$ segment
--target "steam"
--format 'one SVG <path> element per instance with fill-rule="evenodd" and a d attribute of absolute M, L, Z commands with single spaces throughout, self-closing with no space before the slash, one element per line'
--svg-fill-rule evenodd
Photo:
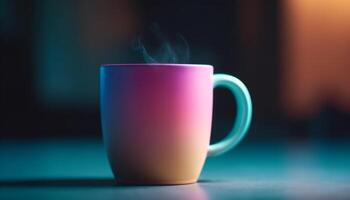
<path fill-rule="evenodd" d="M 177 34 L 175 38 L 172 42 L 161 32 L 158 25 L 154 24 L 150 27 L 150 35 L 151 37 L 146 39 L 145 37 L 139 37 L 135 40 L 134 49 L 139 52 L 140 52 L 143 58 L 146 63 L 189 63 L 190 55 L 189 46 L 185 38 L 181 34 Z M 152 42 L 153 39 L 154 45 L 150 48 L 145 48 L 145 41 Z"/>

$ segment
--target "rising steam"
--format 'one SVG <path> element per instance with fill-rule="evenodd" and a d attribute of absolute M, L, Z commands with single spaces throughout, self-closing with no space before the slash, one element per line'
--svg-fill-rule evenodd
<path fill-rule="evenodd" d="M 136 39 L 134 46 L 136 51 L 137 51 L 141 54 L 143 58 L 146 63 L 189 63 L 190 54 L 189 47 L 188 43 L 182 35 L 177 34 L 175 38 L 172 42 L 162 33 L 157 25 L 153 24 L 150 28 L 150 38 L 143 37 L 141 36 Z M 147 40 L 153 40 L 154 46 L 147 48 L 145 46 L 146 41 L 151 42 Z"/>

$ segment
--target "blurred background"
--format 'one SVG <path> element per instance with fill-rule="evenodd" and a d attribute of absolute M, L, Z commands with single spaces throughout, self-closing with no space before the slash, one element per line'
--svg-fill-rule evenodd
<path fill-rule="evenodd" d="M 99 109 L 99 65 L 109 63 L 140 63 L 145 62 L 141 54 L 132 47 L 135 39 L 145 34 L 153 24 L 157 24 L 162 33 L 170 38 L 180 34 L 186 39 L 190 50 L 189 63 L 210 64 L 215 67 L 215 72 L 232 74 L 242 80 L 250 90 L 254 107 L 254 116 L 249 138 L 273 139 L 277 138 L 308 139 L 350 138 L 350 1 L 344 0 L 281 0 L 219 1 L 201 0 L 172 1 L 152 0 L 148 1 L 130 0 L 92 0 L 60 1 L 52 0 L 38 1 L 0 0 L 0 137 L 5 138 L 70 137 L 101 137 Z M 215 94 L 213 133 L 212 140 L 219 140 L 230 128 L 235 115 L 235 103 L 229 92 L 223 89 L 216 89 Z"/>

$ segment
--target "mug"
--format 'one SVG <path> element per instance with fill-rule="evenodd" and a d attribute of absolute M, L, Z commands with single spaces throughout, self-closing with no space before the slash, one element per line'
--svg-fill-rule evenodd
<path fill-rule="evenodd" d="M 250 124 L 252 115 L 252 105 L 250 96 L 246 87 L 238 78 L 225 74 L 214 74 L 212 65 L 186 64 L 105 64 L 100 67 L 100 104 L 103 139 L 108 153 L 108 157 L 112 170 L 117 182 L 124 184 L 153 184 L 158 185 L 195 183 L 199 176 L 207 156 L 213 156 L 221 154 L 236 146 L 246 134 Z M 236 121 L 232 129 L 222 141 L 210 145 L 213 99 L 213 88 L 222 86 L 230 90 L 236 99 L 237 108 Z"/>

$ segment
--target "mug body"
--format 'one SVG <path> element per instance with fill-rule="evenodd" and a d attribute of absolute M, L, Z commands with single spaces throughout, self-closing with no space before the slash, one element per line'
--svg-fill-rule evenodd
<path fill-rule="evenodd" d="M 107 149 L 110 164 L 117 181 L 121 183 L 132 184 L 180 184 L 193 183 L 197 181 L 206 158 L 210 139 L 213 97 L 213 67 L 208 65 L 172 64 L 115 64 L 110 65 L 102 65 L 100 69 L 100 96 L 102 127 L 104 142 Z"/>

